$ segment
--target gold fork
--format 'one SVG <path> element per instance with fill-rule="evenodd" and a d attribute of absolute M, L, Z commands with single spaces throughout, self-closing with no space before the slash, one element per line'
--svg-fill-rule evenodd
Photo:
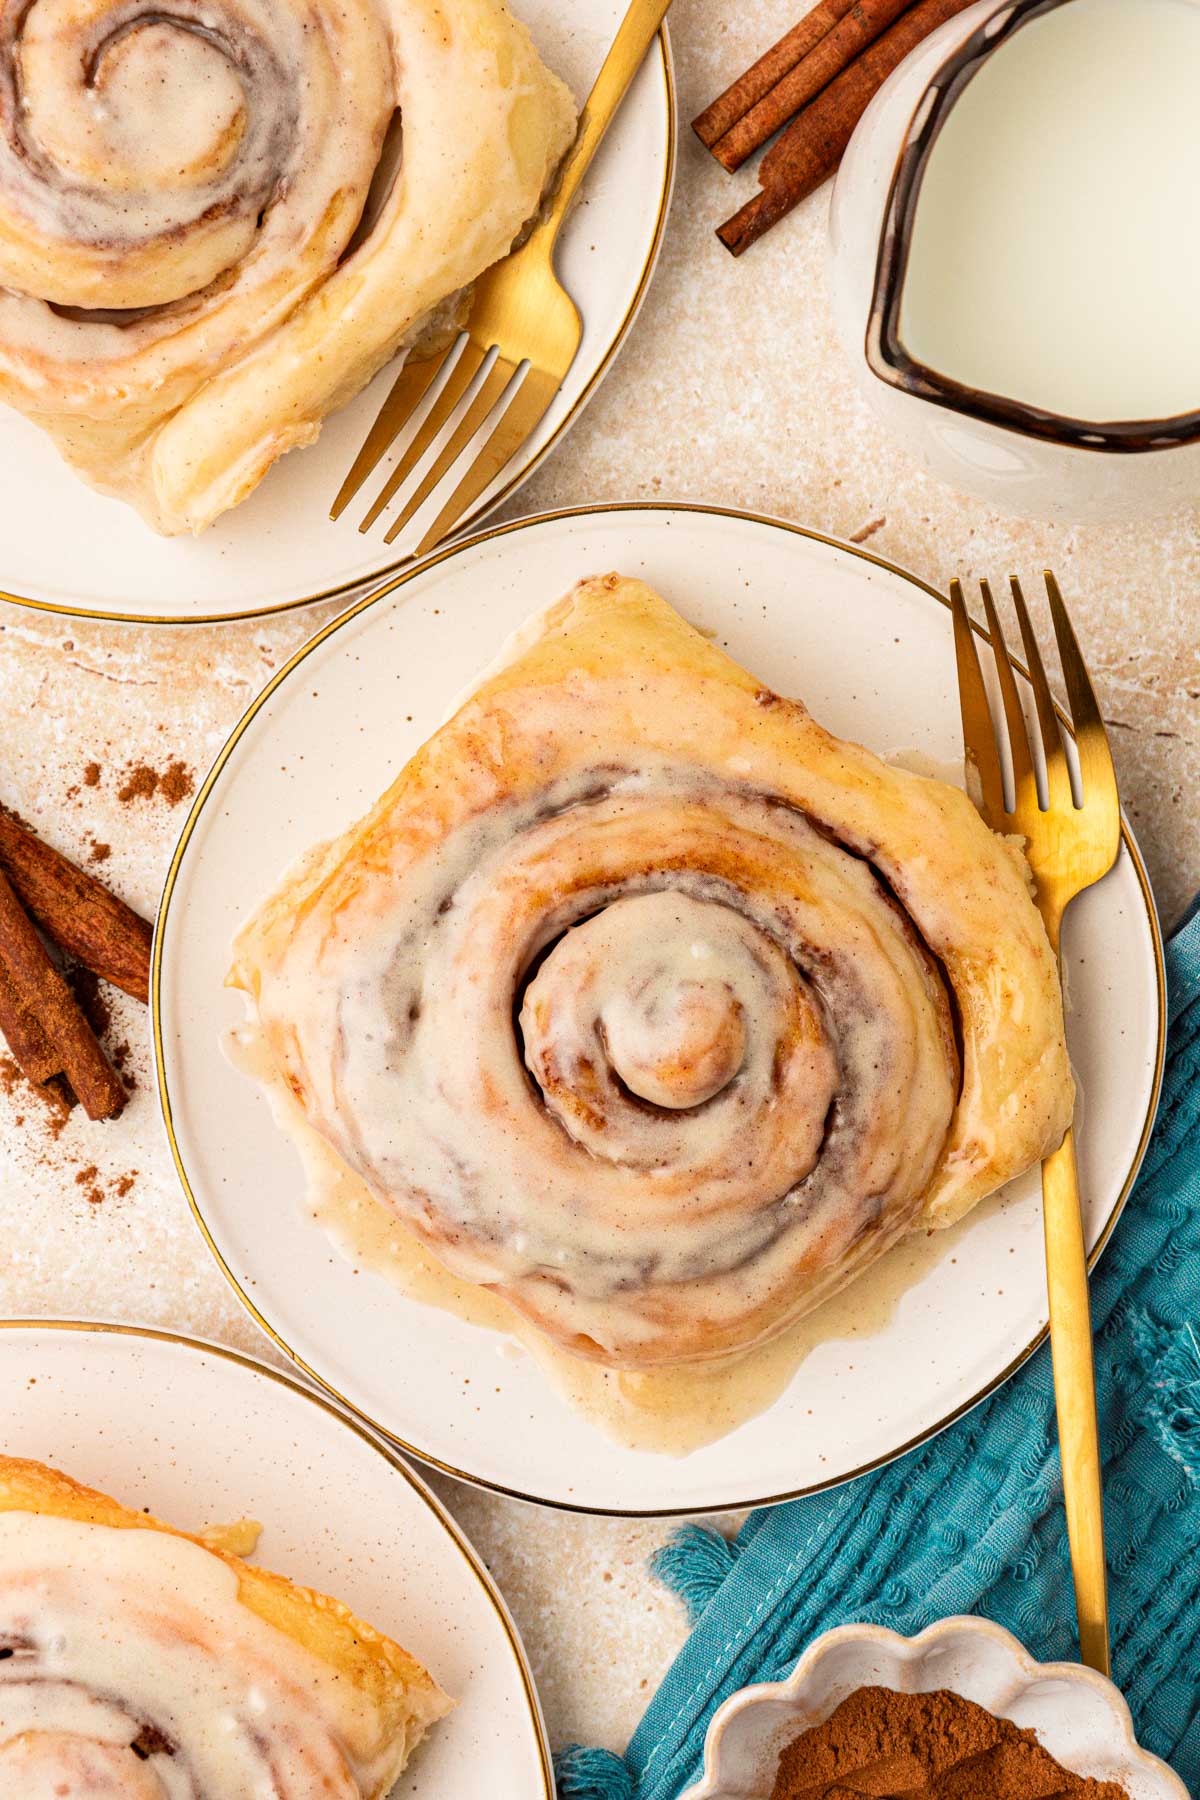
<path fill-rule="evenodd" d="M 385 534 L 390 544 L 434 491 L 501 401 L 508 401 L 414 554 L 424 554 L 449 533 L 539 424 L 574 360 L 583 333 L 578 310 L 554 272 L 554 247 L 563 220 L 606 131 L 667 12 L 671 0 L 632 0 L 582 113 L 576 140 L 564 163 L 552 202 L 522 246 L 478 278 L 466 327 L 441 355 L 405 364 L 353 464 L 330 512 L 337 518 L 407 424 L 441 369 L 450 368 L 442 389 L 360 525 L 367 532 L 433 446 L 493 350 L 497 353 L 464 415 Z"/>
<path fill-rule="evenodd" d="M 950 583 L 961 712 L 967 762 L 978 778 L 977 805 L 992 830 L 1022 835 L 1036 883 L 1036 898 L 1053 951 L 1059 956 L 1061 919 L 1072 898 L 1102 878 L 1116 861 L 1120 843 L 1119 797 L 1108 741 L 1088 672 L 1055 577 L 1047 570 L 1045 580 L 1071 713 L 1078 760 L 1080 802 L 1076 802 L 1058 717 L 1020 583 L 1011 577 L 1011 589 L 1034 694 L 1044 770 L 1043 805 L 1023 708 L 988 581 L 980 582 L 1006 724 L 1012 779 L 1012 804 L 1007 804 L 998 741 L 1003 734 L 993 717 L 959 580 Z M 1044 1219 L 1053 1367 L 1065 1502 L 1082 1660 L 1107 1676 L 1110 1669 L 1101 1479 L 1086 1252 L 1072 1130 L 1042 1164 Z"/>

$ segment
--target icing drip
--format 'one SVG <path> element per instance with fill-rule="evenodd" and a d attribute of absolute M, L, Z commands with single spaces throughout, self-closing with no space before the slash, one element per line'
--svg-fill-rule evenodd
<path fill-rule="evenodd" d="M 371 1270 L 410 1300 L 449 1312 L 478 1327 L 518 1340 L 561 1396 L 596 1428 L 626 1447 L 648 1453 L 683 1456 L 733 1430 L 772 1404 L 813 1349 L 833 1339 L 855 1342 L 884 1328 L 902 1298 L 960 1250 L 961 1226 L 945 1232 L 912 1232 L 851 1284 L 775 1338 L 737 1356 L 640 1370 L 611 1368 L 564 1351 L 493 1292 L 455 1278 L 385 1202 L 372 1193 L 312 1127 L 276 1069 L 258 1028 L 249 1024 L 227 1038 L 224 1048 L 236 1066 L 263 1086 L 278 1126 L 293 1143 L 303 1164 L 306 1209 L 357 1270 Z M 516 1346 L 502 1345 L 505 1358 Z"/>

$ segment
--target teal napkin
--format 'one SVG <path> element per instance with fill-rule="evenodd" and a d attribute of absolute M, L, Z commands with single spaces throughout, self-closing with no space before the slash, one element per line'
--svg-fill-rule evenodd
<path fill-rule="evenodd" d="M 705 1731 L 716 1706 L 745 1684 L 782 1678 L 811 1640 L 838 1623 L 864 1619 L 910 1635 L 946 1615 L 976 1613 L 1007 1626 L 1040 1660 L 1078 1657 L 1048 1351 L 1045 1347 L 994 1397 L 942 1435 L 885 1468 L 829 1493 L 754 1513 L 733 1542 L 694 1526 L 684 1527 L 655 1559 L 656 1573 L 685 1598 L 696 1624 L 621 1759 L 603 1751 L 574 1748 L 558 1759 L 559 1800 L 671 1800 L 700 1775 Z M 1200 1793 L 1200 916 L 1195 912 L 1168 946 L 1170 1029 L 1161 1109 L 1141 1176 L 1092 1282 L 1112 1609 L 1114 1677 L 1129 1702 L 1141 1743 L 1173 1765 L 1193 1793 Z"/>

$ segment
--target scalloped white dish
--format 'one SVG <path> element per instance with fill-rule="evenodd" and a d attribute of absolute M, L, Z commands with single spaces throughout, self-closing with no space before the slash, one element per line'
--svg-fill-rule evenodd
<path fill-rule="evenodd" d="M 824 1634 L 807 1649 L 786 1681 L 747 1687 L 732 1695 L 713 1716 L 706 1737 L 703 1779 L 685 1791 L 680 1800 L 769 1800 L 781 1750 L 804 1731 L 824 1721 L 853 1690 L 869 1684 L 915 1694 L 946 1688 L 1037 1734 L 1042 1745 L 1073 1773 L 1122 1784 L 1132 1800 L 1189 1800 L 1184 1783 L 1162 1761 L 1137 1745 L 1129 1709 L 1115 1685 L 1089 1668 L 1069 1663 L 1039 1664 L 1010 1633 L 988 1620 L 951 1616 L 910 1639 L 877 1626 L 850 1623 Z"/>

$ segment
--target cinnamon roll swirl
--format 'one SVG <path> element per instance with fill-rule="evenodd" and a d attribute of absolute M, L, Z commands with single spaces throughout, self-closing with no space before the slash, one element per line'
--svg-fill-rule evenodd
<path fill-rule="evenodd" d="M 6 0 L 0 7 L 0 396 L 45 427 L 70 463 L 93 485 L 132 502 L 161 533 L 198 531 L 247 495 L 281 453 L 312 441 L 325 414 L 357 393 L 384 363 L 446 315 L 448 302 L 503 253 L 535 210 L 574 130 L 574 103 L 499 0 L 60 0 Z"/>
<path fill-rule="evenodd" d="M 1018 848 L 990 833 L 963 792 L 900 770 L 822 730 L 799 703 L 779 697 L 707 642 L 643 584 L 612 575 L 583 582 L 541 620 L 406 767 L 369 816 L 298 869 L 239 934 L 231 980 L 250 994 L 273 1063 L 315 1129 L 456 1275 L 494 1291 L 567 1351 L 614 1366 L 641 1369 L 710 1359 L 769 1340 L 913 1229 L 949 1224 L 1060 1141 L 1073 1100 L 1057 972 Z"/>
<path fill-rule="evenodd" d="M 41 1464 L 0 1457 L 0 1793 L 25 1800 L 84 1794 L 97 1800 L 251 1800 L 267 1794 L 286 1800 L 377 1800 L 389 1791 L 416 1743 L 451 1704 L 418 1662 L 334 1601 L 242 1563 L 237 1557 L 137 1513 Z"/>

